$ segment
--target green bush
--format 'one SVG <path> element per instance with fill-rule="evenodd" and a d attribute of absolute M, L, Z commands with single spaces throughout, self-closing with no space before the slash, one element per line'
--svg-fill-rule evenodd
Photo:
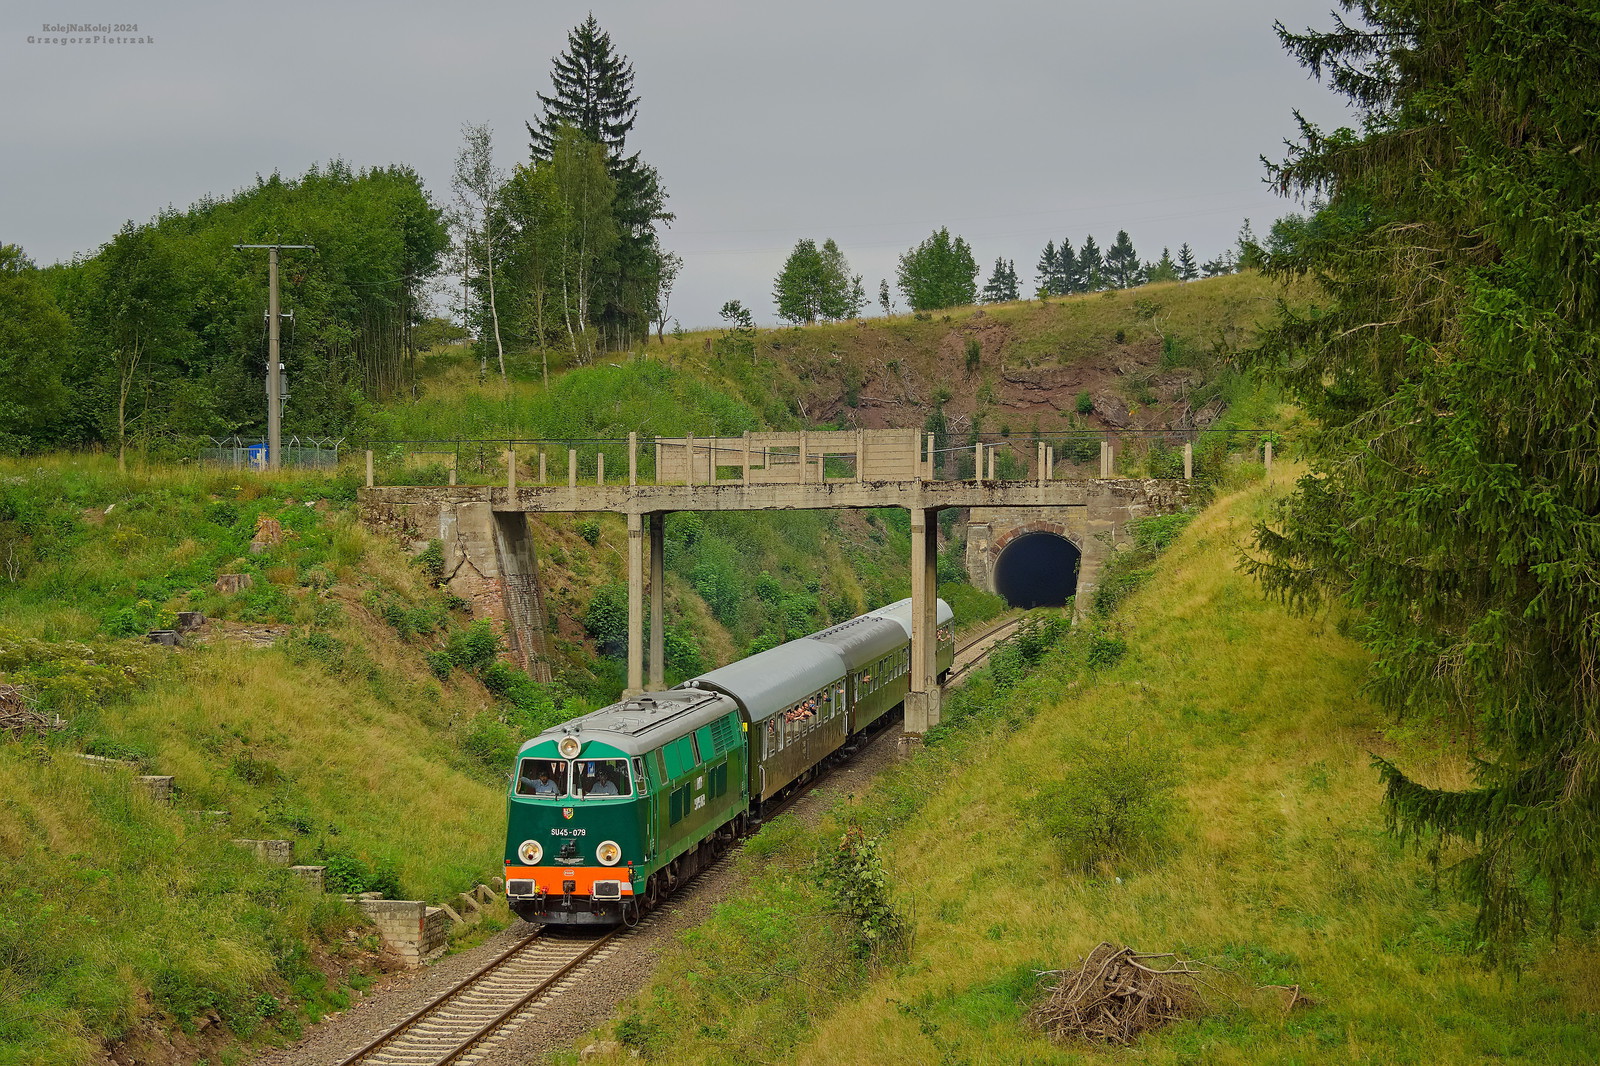
<path fill-rule="evenodd" d="M 436 585 L 443 579 L 444 559 L 443 554 L 442 541 L 436 538 L 430 540 L 422 551 L 418 552 L 412 561 L 428 576 L 430 584 Z"/>
<path fill-rule="evenodd" d="M 911 924 L 894 904 L 882 862 L 877 839 L 867 835 L 859 824 L 848 825 L 835 847 L 826 853 L 819 862 L 818 875 L 823 888 L 838 913 L 847 921 L 852 931 L 852 947 L 858 958 L 880 962 L 895 961 L 904 957 L 910 946 Z"/>
<path fill-rule="evenodd" d="M 1077 394 L 1075 402 L 1075 410 L 1080 415 L 1088 415 L 1094 412 L 1094 403 L 1093 398 L 1089 391 L 1083 390 Z"/>
<path fill-rule="evenodd" d="M 1036 818 L 1052 841 L 1063 864 L 1068 870 L 1088 872 L 1104 863 L 1141 862 L 1155 855 L 1170 838 L 1176 803 L 1173 793 L 1180 777 L 1174 754 L 1130 733 L 1105 739 L 1081 738 L 1061 753 L 1062 776 L 1033 791 L 1023 809 L 1025 816 Z"/>
<path fill-rule="evenodd" d="M 445 650 L 452 664 L 466 670 L 480 673 L 488 668 L 505 648 L 504 641 L 495 631 L 493 623 L 486 619 L 479 619 L 462 629 L 455 629 L 449 637 Z"/>
<path fill-rule="evenodd" d="M 586 610 L 583 621 L 586 630 L 595 641 L 601 654 L 614 657 L 622 657 L 626 652 L 627 630 L 627 586 L 621 583 L 609 583 L 596 589 Z"/>
<path fill-rule="evenodd" d="M 601 534 L 601 524 L 597 519 L 589 518 L 578 523 L 577 530 L 582 539 L 592 546 L 598 545 Z"/>

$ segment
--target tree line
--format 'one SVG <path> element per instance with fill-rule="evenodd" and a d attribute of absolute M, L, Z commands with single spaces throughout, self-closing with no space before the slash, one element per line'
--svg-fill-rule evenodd
<path fill-rule="evenodd" d="M 265 421 L 267 258 L 265 252 L 235 249 L 235 244 L 308 243 L 313 250 L 281 252 L 280 281 L 284 296 L 283 355 L 288 364 L 293 423 L 310 432 L 347 425 L 366 399 L 402 389 L 415 368 L 414 330 L 424 316 L 426 282 L 437 272 L 449 243 L 443 217 L 415 173 L 402 165 L 355 170 L 338 160 L 296 178 L 267 177 L 225 200 L 205 199 L 185 211 L 168 210 L 147 224 L 128 223 L 95 253 L 40 270 L 15 245 L 0 254 L 0 371 L 19 398 L 0 402 L 0 446 L 10 450 L 138 442 L 253 432 Z"/>
<path fill-rule="evenodd" d="M 1032 295 L 1044 297 L 1133 287 L 1151 282 L 1188 281 L 1231 273 L 1245 267 L 1259 267 L 1266 248 L 1283 248 L 1303 232 L 1307 219 L 1293 213 L 1274 224 L 1266 246 L 1258 243 L 1247 218 L 1235 246 L 1200 264 L 1188 242 L 1182 245 L 1175 259 L 1167 247 L 1155 261 L 1141 261 L 1126 230 L 1119 230 L 1113 245 L 1102 251 L 1092 234 L 1077 249 L 1069 239 L 1047 242 L 1038 262 Z M 986 284 L 978 288 L 979 266 L 966 240 L 942 227 L 899 257 L 896 278 L 900 295 L 913 311 L 1020 300 L 1024 292 L 1013 260 L 997 257 Z M 800 239 L 775 278 L 773 296 L 779 318 L 797 324 L 857 317 L 867 304 L 861 276 L 851 274 L 845 257 L 831 237 L 819 248 L 813 239 Z M 887 278 L 878 286 L 878 303 L 887 316 L 894 306 Z"/>
<path fill-rule="evenodd" d="M 567 51 L 554 59 L 551 95 L 538 94 L 543 113 L 530 124 L 528 159 L 506 175 L 496 171 L 487 127 L 468 126 L 446 204 L 440 204 L 411 169 L 400 164 L 356 170 L 338 159 L 293 178 L 274 174 L 224 199 L 206 198 L 186 210 L 169 209 L 145 224 L 130 222 L 96 252 L 40 270 L 17 246 L 0 246 L 0 377 L 9 387 L 0 399 L 0 451 L 93 445 L 126 446 L 260 433 L 265 424 L 267 261 L 262 251 L 235 250 L 235 244 L 313 245 L 312 249 L 281 251 L 282 347 L 288 382 L 284 427 L 290 433 L 340 433 L 361 425 L 373 402 L 414 388 L 419 331 L 428 317 L 430 288 L 446 272 L 462 282 L 464 318 L 503 377 L 507 346 L 567 349 L 580 364 L 601 350 L 626 346 L 661 328 L 678 260 L 660 248 L 656 227 L 669 219 L 658 173 L 625 146 L 637 108 L 632 69 L 591 17 L 569 34 Z"/>

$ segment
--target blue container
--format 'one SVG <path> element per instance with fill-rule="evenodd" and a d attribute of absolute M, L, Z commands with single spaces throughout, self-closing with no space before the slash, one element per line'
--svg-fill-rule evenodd
<path fill-rule="evenodd" d="M 269 467 L 268 446 L 265 442 L 248 446 L 246 450 L 248 455 L 248 466 L 252 469 L 264 470 Z"/>

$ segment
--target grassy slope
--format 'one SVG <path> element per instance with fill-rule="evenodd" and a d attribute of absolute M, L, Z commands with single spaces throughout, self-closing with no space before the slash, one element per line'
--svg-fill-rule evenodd
<path fill-rule="evenodd" d="M 1472 939 L 1470 910 L 1436 885 L 1424 859 L 1385 835 L 1369 752 L 1393 752 L 1375 710 L 1361 695 L 1364 655 L 1323 620 L 1296 617 L 1269 603 L 1233 567 L 1241 535 L 1268 499 L 1258 490 L 1224 499 L 1199 518 L 1121 615 L 1131 649 L 1128 659 L 1090 686 L 1065 695 L 1001 751 L 962 772 L 890 843 L 891 870 L 916 901 L 918 944 L 911 963 L 873 983 L 858 1002 L 820 1027 L 797 1060 L 818 1063 L 949 1060 L 979 1063 L 1074 1060 L 1018 1026 L 1017 1009 L 996 993 L 1020 967 L 1065 968 L 1103 939 L 1208 958 L 1241 978 L 1235 991 L 1257 984 L 1299 984 L 1318 1005 L 1284 1019 L 1277 1006 L 1243 995 L 1242 1004 L 1148 1041 L 1133 1057 L 1152 1062 L 1471 1061 L 1486 1058 L 1592 1063 L 1600 1052 L 1595 985 L 1577 976 L 1597 961 L 1592 946 L 1534 955 L 1533 972 L 1520 982 L 1483 972 L 1465 951 Z M 1181 817 L 1169 852 L 1145 864 L 1108 863 L 1086 875 L 1064 872 L 1026 813 L 1084 750 L 1120 737 L 1170 752 L 1181 768 Z M 1434 761 L 1440 775 L 1452 773 L 1446 759 Z"/>
<path fill-rule="evenodd" d="M 442 635 L 403 638 L 368 608 L 376 603 L 433 628 L 460 626 L 417 568 L 357 526 L 338 480 L 166 471 L 118 475 L 104 461 L 61 459 L 0 466 L 8 531 L 29 559 L 25 571 L 0 585 L 0 681 L 20 681 L 70 725 L 47 743 L 0 744 L 0 1062 L 85 1062 L 101 1039 L 152 1041 L 151 1021 L 181 1030 L 212 1009 L 225 1021 L 194 1046 L 216 1050 L 220 1032 L 296 1031 L 300 1018 L 344 1005 L 345 994 L 325 981 L 312 959 L 332 960 L 335 972 L 372 963 L 343 930 L 361 922 L 336 898 L 312 897 L 287 872 L 263 866 L 228 843 L 232 837 L 292 838 L 298 862 L 344 860 L 392 870 L 399 891 L 412 898 L 443 899 L 494 873 L 504 801 L 497 773 L 465 752 L 472 721 L 492 703 L 482 687 L 459 671 L 443 686 L 425 669 L 421 653 Z M 130 614 L 143 626 L 178 607 L 201 607 L 226 627 L 270 624 L 293 634 L 269 649 L 224 639 L 170 653 L 104 633 Z M 151 805 L 124 772 L 90 769 L 67 755 L 84 749 L 139 760 L 142 772 L 175 775 L 179 794 L 173 808 Z M 277 517 L 291 534 L 282 547 L 257 556 L 246 551 L 258 515 Z M 257 587 L 227 598 L 208 588 L 218 571 L 248 571 Z M 228 810 L 224 823 L 194 813 Z"/>
<path fill-rule="evenodd" d="M 1400 753 L 1441 780 L 1460 780 L 1460 766 L 1413 729 L 1390 731 L 1361 693 L 1366 659 L 1328 620 L 1297 617 L 1270 603 L 1234 567 L 1242 535 L 1271 497 L 1258 487 L 1226 497 L 1200 515 L 1115 618 L 1129 653 L 1114 667 L 1085 671 L 1081 657 L 1049 657 L 976 730 L 1000 729 L 1001 743 L 966 734 L 895 771 L 832 817 L 821 841 L 851 816 L 885 830 L 886 868 L 917 929 L 908 960 L 853 981 L 826 918 L 803 865 L 820 840 L 765 847 L 799 874 L 772 876 L 792 898 L 723 908 L 709 925 L 692 933 L 619 1026 L 619 1033 L 684 1062 L 789 1061 L 857 1066 L 887 1062 L 993 1063 L 1095 1061 L 1100 1054 L 1054 1046 L 1022 1024 L 1035 970 L 1071 967 L 1101 939 L 1206 959 L 1221 968 L 1213 1015 L 1150 1037 L 1125 1057 L 1156 1063 L 1596 1061 L 1600 994 L 1586 976 L 1600 958 L 1591 943 L 1529 944 L 1521 979 L 1485 972 L 1472 954 L 1472 911 L 1437 881 L 1423 857 L 1385 834 L 1369 752 Z M 1116 847 L 1069 866 L 1047 823 L 1072 798 L 1113 798 L 1105 782 L 1122 766 L 1178 768 L 1169 805 L 1117 801 L 1101 811 L 1145 811 Z M 1313 1005 L 1286 1016 L 1267 985 L 1299 985 Z M 1013 735 L 1001 725 L 1020 703 L 1038 712 Z M 787 931 L 807 945 L 799 956 L 761 940 Z M 755 966 L 745 983 L 762 988 L 756 1000 L 738 988 L 739 966 Z M 672 1017 L 685 1017 L 685 1032 L 661 1035 Z"/>

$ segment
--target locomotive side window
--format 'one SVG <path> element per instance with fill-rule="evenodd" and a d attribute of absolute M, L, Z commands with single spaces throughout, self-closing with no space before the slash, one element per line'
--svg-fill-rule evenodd
<path fill-rule="evenodd" d="M 554 798 L 564 796 L 567 792 L 567 762 L 560 760 L 526 758 L 520 761 L 516 790 L 516 795 Z"/>
<path fill-rule="evenodd" d="M 586 759 L 575 762 L 577 787 L 574 793 L 581 797 L 598 797 L 627 796 L 632 794 L 628 760 L 624 758 L 611 759 Z"/>

